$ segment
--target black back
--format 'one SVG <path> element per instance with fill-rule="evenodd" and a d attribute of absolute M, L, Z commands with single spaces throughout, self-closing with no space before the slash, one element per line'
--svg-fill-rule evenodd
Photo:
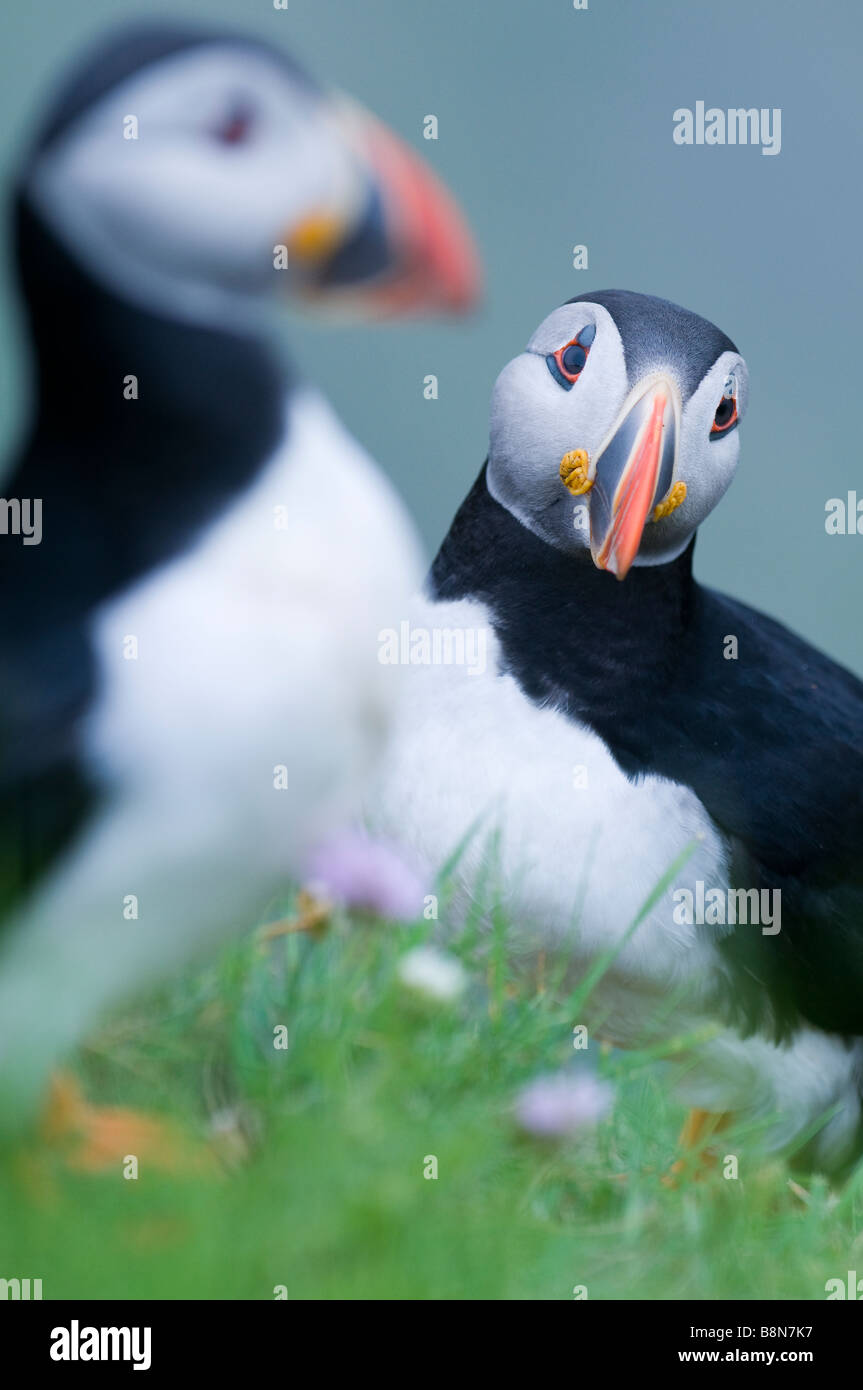
<path fill-rule="evenodd" d="M 253 480 L 278 443 L 284 427 L 285 373 L 257 340 L 167 319 L 119 300 L 84 273 L 22 198 L 17 209 L 19 274 L 30 322 L 34 373 L 34 412 L 23 446 L 3 485 L 5 497 L 42 499 L 42 544 L 27 547 L 13 535 L 0 537 L 0 845 L 0 919 L 78 829 L 96 794 L 79 754 L 80 722 L 98 692 L 87 626 L 96 606 L 183 551 Z M 138 378 L 138 400 L 125 399 L 123 382 L 130 373 Z"/>
<path fill-rule="evenodd" d="M 829 1031 L 863 1035 L 863 683 L 770 618 L 697 584 L 692 575 L 693 543 L 673 564 L 633 568 L 623 583 L 583 559 L 564 554 L 538 539 L 489 494 L 484 469 L 454 521 L 430 572 L 431 594 L 442 600 L 472 597 L 488 604 L 506 665 L 528 697 L 593 728 L 630 778 L 654 773 L 691 787 L 732 844 L 736 886 L 782 889 L 782 931 L 765 937 L 756 926 L 738 926 L 723 948 L 734 972 L 735 991 L 727 1003 L 751 1025 L 773 1025 L 782 1034 L 801 1016 Z M 725 659 L 728 636 L 737 637 L 738 659 Z"/>

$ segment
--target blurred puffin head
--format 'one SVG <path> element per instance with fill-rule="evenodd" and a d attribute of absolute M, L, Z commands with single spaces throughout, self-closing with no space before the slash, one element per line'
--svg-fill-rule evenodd
<path fill-rule="evenodd" d="M 304 299 L 334 301 L 339 308 L 380 316 L 416 311 L 467 309 L 476 297 L 478 276 L 472 243 L 454 203 L 420 158 L 359 106 L 318 86 L 284 52 L 241 36 L 150 25 L 120 32 L 91 53 L 58 92 L 21 175 L 22 202 L 99 285 L 139 305 L 189 319 L 229 318 L 274 288 L 288 286 Z"/>
<path fill-rule="evenodd" d="M 595 565 L 623 579 L 632 566 L 661 564 L 678 556 L 731 483 L 739 458 L 738 426 L 748 404 L 747 366 L 732 341 L 709 321 L 666 300 L 626 291 L 610 290 L 576 297 L 551 313 L 536 330 L 525 351 L 506 366 L 497 379 L 492 399 L 488 485 L 493 496 L 545 542 L 573 554 L 589 552 Z"/>

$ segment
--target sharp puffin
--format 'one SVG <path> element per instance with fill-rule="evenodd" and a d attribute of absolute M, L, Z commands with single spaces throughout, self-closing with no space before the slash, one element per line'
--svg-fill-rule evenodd
<path fill-rule="evenodd" d="M 834 1171 L 860 1155 L 863 1016 L 863 683 L 777 622 L 697 582 L 693 575 L 694 534 L 732 483 L 748 394 L 747 365 L 727 335 L 697 314 L 650 295 L 611 290 L 578 296 L 550 314 L 494 385 L 488 459 L 450 527 L 410 621 L 414 667 L 396 742 L 370 810 L 371 820 L 440 864 L 466 839 L 456 876 L 464 889 L 474 888 L 486 854 L 476 825 L 499 829 L 498 872 L 516 944 L 526 951 L 554 946 L 567 954 L 576 978 L 608 948 L 621 947 L 593 1002 L 607 1037 L 624 1045 L 716 1023 L 716 1037 L 687 1059 L 680 1092 L 697 1111 L 687 1131 L 694 1139 L 709 1113 L 764 1120 L 767 1144 L 799 1146 L 801 1159 Z M 630 938 L 622 936 L 673 865 L 673 875 Z"/>
<path fill-rule="evenodd" d="M 236 34 L 148 25 L 110 35 L 62 84 L 23 163 L 17 194 L 17 259 L 34 365 L 33 405 L 26 437 L 4 480 L 5 496 L 41 505 L 41 544 L 0 536 L 0 1133 L 30 1110 L 52 1063 L 117 995 L 154 977 L 208 938 L 248 924 L 317 840 L 353 807 L 360 783 L 379 752 L 394 690 L 375 657 L 379 621 L 417 583 L 419 551 L 412 526 L 389 484 L 319 395 L 280 362 L 267 341 L 266 304 L 283 288 L 370 316 L 468 308 L 477 289 L 473 246 L 454 204 L 419 158 L 361 109 L 321 87 L 281 51 Z"/>

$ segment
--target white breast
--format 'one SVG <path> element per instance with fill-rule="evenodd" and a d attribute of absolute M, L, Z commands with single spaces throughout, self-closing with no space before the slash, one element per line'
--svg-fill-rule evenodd
<path fill-rule="evenodd" d="M 714 967 L 710 930 L 675 923 L 672 891 L 701 879 L 712 886 L 727 885 L 726 849 L 722 838 L 693 791 L 655 776 L 629 781 L 599 737 L 553 710 L 532 705 L 511 676 L 499 674 L 499 652 L 484 605 L 468 601 L 444 604 L 418 600 L 412 616 L 413 629 L 486 632 L 486 667 L 482 673 L 454 664 L 411 665 L 396 732 L 379 785 L 368 799 L 371 826 L 413 846 L 438 868 L 480 821 L 458 865 L 457 878 L 466 895 L 494 892 L 493 883 L 478 887 L 495 854 L 491 836 L 499 833 L 499 893 L 506 908 L 513 944 L 527 950 L 562 947 L 574 964 L 583 966 L 618 941 L 673 862 L 690 848 L 691 856 L 620 954 L 615 976 L 651 991 L 704 972 L 707 951 Z M 464 649 L 476 652 L 482 645 L 474 638 Z"/>
<path fill-rule="evenodd" d="M 90 724 L 91 755 L 110 783 L 130 793 L 139 789 L 175 798 L 198 828 L 223 811 L 248 838 L 247 852 L 254 863 L 274 854 L 283 872 L 297 867 L 304 847 L 332 817 L 346 813 L 381 742 L 397 692 L 377 661 L 377 630 L 402 606 L 416 579 L 419 561 L 413 531 L 392 489 L 318 396 L 306 392 L 291 403 L 286 447 L 273 459 L 253 489 L 212 528 L 192 551 L 100 612 L 94 631 L 104 693 Z M 272 783 L 278 766 L 287 770 L 288 790 L 277 794 Z M 137 640 L 137 658 L 128 660 L 129 637 Z"/>

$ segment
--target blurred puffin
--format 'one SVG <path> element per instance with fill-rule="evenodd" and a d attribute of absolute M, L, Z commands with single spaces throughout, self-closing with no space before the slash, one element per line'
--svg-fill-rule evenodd
<path fill-rule="evenodd" d="M 764 1121 L 768 1145 L 797 1147 L 802 1160 L 836 1171 L 860 1155 L 863 1015 L 863 684 L 770 618 L 698 584 L 691 572 L 695 534 L 734 478 L 748 393 L 747 366 L 732 341 L 709 321 L 661 299 L 619 290 L 581 295 L 551 313 L 499 376 L 493 393 L 489 457 L 434 561 L 426 595 L 411 614 L 412 631 L 448 634 L 450 660 L 414 668 L 395 745 L 371 807 L 372 821 L 441 864 L 480 818 L 500 831 L 498 873 L 516 944 L 527 952 L 554 946 L 565 953 L 577 979 L 608 950 L 619 950 L 592 1001 L 606 1036 L 625 1046 L 717 1025 L 716 1034 L 679 1067 L 680 1092 L 694 1108 L 683 1136 L 692 1145 L 731 1114 Z M 473 834 L 455 872 L 461 887 L 470 891 L 484 867 L 484 837 Z"/>
<path fill-rule="evenodd" d="M 120 32 L 91 53 L 61 89 L 23 166 L 17 200 L 17 254 L 35 362 L 34 405 L 26 440 L 4 483 L 7 498 L 42 500 L 43 536 L 38 546 L 7 535 L 0 545 L 0 1132 L 30 1113 L 51 1065 L 116 996 L 153 978 L 211 938 L 245 924 L 353 805 L 386 731 L 394 683 L 376 660 L 380 621 L 416 585 L 419 553 L 412 527 L 388 483 L 315 391 L 281 368 L 266 341 L 261 305 L 276 289 L 372 316 L 468 308 L 478 285 L 472 244 L 452 201 L 418 158 L 362 110 L 325 92 L 282 52 L 234 34 L 149 26 Z"/>

